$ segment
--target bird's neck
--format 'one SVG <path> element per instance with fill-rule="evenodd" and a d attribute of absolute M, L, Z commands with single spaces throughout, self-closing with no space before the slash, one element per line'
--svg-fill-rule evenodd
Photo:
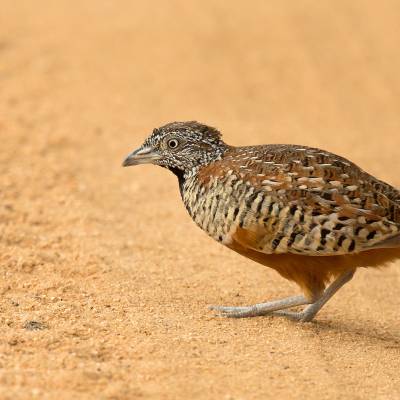
<path fill-rule="evenodd" d="M 179 189 L 182 197 L 183 197 L 183 190 L 185 179 L 185 171 L 182 170 L 178 168 L 172 168 L 174 167 L 168 168 L 168 169 L 177 176 L 179 185 Z"/>
<path fill-rule="evenodd" d="M 199 167 L 194 167 L 190 170 L 184 170 L 177 168 L 168 168 L 178 179 L 179 188 L 182 199 L 184 199 L 184 193 L 186 184 L 194 178 L 197 174 L 201 166 L 197 166 Z"/>
<path fill-rule="evenodd" d="M 180 192 L 183 199 L 183 194 L 185 186 L 185 182 L 191 180 L 196 177 L 199 171 L 204 167 L 214 162 L 222 159 L 225 152 L 228 150 L 229 146 L 225 144 L 219 146 L 218 151 L 215 151 L 212 157 L 200 161 L 195 165 L 190 168 L 183 170 L 178 168 L 172 167 L 167 168 L 176 175 L 178 179 Z"/>

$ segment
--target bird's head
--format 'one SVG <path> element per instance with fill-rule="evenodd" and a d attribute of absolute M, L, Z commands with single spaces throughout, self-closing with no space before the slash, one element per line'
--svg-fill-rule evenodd
<path fill-rule="evenodd" d="M 200 166 L 205 165 L 220 158 L 223 153 L 227 149 L 227 145 L 222 141 L 220 132 L 216 129 L 194 121 L 188 122 L 173 122 L 156 129 L 152 133 L 139 148 L 129 154 L 123 163 L 123 166 L 128 166 L 151 163 L 167 168 L 176 173 L 184 173 L 192 170 Z"/>

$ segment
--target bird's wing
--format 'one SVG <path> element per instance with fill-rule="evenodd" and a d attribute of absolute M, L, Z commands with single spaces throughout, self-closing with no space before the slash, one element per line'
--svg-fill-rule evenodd
<path fill-rule="evenodd" d="M 234 239 L 244 245 L 260 252 L 269 253 L 292 253 L 308 255 L 339 255 L 376 248 L 389 241 L 400 232 L 400 193 L 389 185 L 374 178 L 346 159 L 318 149 L 297 146 L 273 145 L 239 148 L 224 157 L 223 166 L 240 180 L 253 189 L 247 201 L 247 210 L 240 225 L 234 234 Z"/>

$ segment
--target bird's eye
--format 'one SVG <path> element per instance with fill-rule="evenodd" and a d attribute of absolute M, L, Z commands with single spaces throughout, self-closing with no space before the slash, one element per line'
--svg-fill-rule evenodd
<path fill-rule="evenodd" d="M 179 141 L 176 139 L 169 139 L 167 143 L 168 147 L 172 149 L 176 149 L 179 145 Z"/>

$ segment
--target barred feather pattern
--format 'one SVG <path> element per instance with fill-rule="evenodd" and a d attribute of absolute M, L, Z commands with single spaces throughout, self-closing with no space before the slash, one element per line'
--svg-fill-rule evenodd
<path fill-rule="evenodd" d="M 320 149 L 291 145 L 266 145 L 233 148 L 229 146 L 221 157 L 210 164 L 193 169 L 185 174 L 181 187 L 182 198 L 186 207 L 196 224 L 216 240 L 229 246 L 234 239 L 245 237 L 245 246 L 259 252 L 267 254 L 279 254 L 286 253 L 311 256 L 325 256 L 351 254 L 373 249 L 393 247 L 400 233 L 400 192 L 393 187 L 373 177 L 346 159 Z"/>

